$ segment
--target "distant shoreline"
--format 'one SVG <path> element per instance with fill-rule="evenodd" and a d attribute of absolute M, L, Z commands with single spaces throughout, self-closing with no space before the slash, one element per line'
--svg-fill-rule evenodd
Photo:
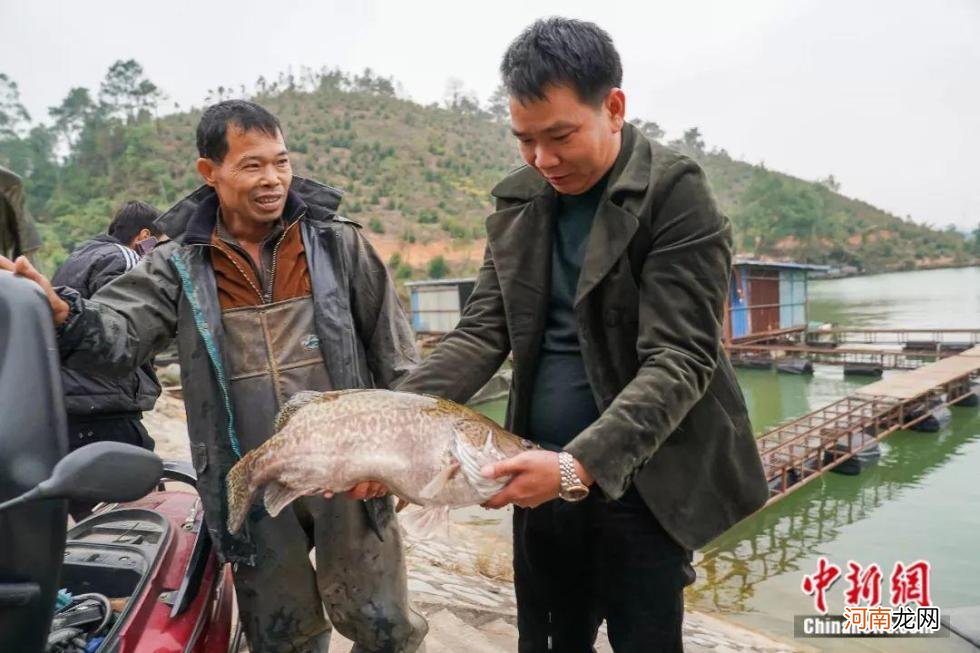
<path fill-rule="evenodd" d="M 910 269 L 893 269 L 870 272 L 840 273 L 832 273 L 817 275 L 811 273 L 809 277 L 810 281 L 818 281 L 860 277 L 868 277 L 889 274 L 946 269 L 955 269 L 980 267 L 980 260 L 975 262 L 966 264 L 944 264 L 926 265 Z"/>

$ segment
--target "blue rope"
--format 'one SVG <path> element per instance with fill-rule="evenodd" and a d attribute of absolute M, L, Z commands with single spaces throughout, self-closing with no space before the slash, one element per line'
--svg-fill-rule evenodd
<path fill-rule="evenodd" d="M 221 392 L 228 419 L 228 436 L 233 451 L 238 459 L 242 457 L 240 444 L 235 431 L 232 407 L 224 371 L 213 336 L 207 323 L 196 297 L 196 293 L 185 265 L 176 252 L 170 258 L 176 268 L 182 284 L 184 292 L 191 306 L 196 327 L 204 342 L 208 354 L 213 366 Z"/>

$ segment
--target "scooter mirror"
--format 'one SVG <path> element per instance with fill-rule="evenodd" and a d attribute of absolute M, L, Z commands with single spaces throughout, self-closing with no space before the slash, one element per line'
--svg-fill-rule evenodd
<path fill-rule="evenodd" d="M 56 464 L 50 477 L 26 493 L 0 505 L 0 510 L 32 501 L 56 498 L 79 500 L 117 502 L 135 500 L 149 493 L 160 480 L 163 470 L 162 460 L 152 452 L 137 446 L 114 442 L 95 442 L 69 453 Z"/>

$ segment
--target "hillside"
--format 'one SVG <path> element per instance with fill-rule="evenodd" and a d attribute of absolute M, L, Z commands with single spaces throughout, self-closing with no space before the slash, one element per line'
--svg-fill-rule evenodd
<path fill-rule="evenodd" d="M 488 190 L 520 161 L 506 122 L 463 96 L 444 106 L 422 106 L 395 96 L 392 81 L 366 73 L 352 78 L 336 71 L 320 71 L 301 83 L 290 76 L 270 85 L 260 79 L 253 97 L 281 117 L 297 173 L 340 187 L 347 194 L 341 212 L 358 221 L 400 279 L 473 273 L 482 258 L 483 219 L 492 208 Z M 135 100 L 127 107 L 93 102 L 69 106 L 72 95 L 51 116 L 59 120 L 54 127 L 35 126 L 29 135 L 0 137 L 0 160 L 26 176 L 30 207 L 46 240 L 41 263 L 50 272 L 78 242 L 105 228 L 113 207 L 126 198 L 141 198 L 164 208 L 198 185 L 194 131 L 200 110 L 180 111 L 157 119 Z M 722 149 L 707 150 L 694 129 L 672 144 L 697 158 L 705 167 L 722 208 L 734 219 L 738 253 L 850 266 L 865 272 L 933 265 L 964 264 L 974 260 L 974 245 L 960 234 L 926 228 L 834 192 L 832 185 L 809 182 L 730 158 Z M 59 142 L 71 152 L 63 163 L 54 159 Z M 63 117 L 74 107 L 74 122 Z"/>

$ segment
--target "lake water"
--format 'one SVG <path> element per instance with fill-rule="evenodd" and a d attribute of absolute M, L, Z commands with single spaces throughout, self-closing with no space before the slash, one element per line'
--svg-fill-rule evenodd
<path fill-rule="evenodd" d="M 953 407 L 953 423 L 938 434 L 899 431 L 883 441 L 881 461 L 858 476 L 827 474 L 737 525 L 702 550 L 697 567 L 699 580 L 688 591 L 688 605 L 701 611 L 716 612 L 749 626 L 791 639 L 793 615 L 814 613 L 813 599 L 800 590 L 803 575 L 813 573 L 821 555 L 845 569 L 848 559 L 866 565 L 877 563 L 884 572 L 883 603 L 888 604 L 888 576 L 896 560 L 908 564 L 921 559 L 931 562 L 931 599 L 942 609 L 980 605 L 980 409 Z M 980 267 L 944 270 L 920 271 L 811 282 L 809 319 L 857 327 L 926 328 L 980 328 Z M 843 377 L 840 367 L 819 365 L 812 377 L 781 375 L 769 371 L 737 370 L 756 433 L 847 395 L 869 380 Z M 882 651 L 969 651 L 950 639 L 858 640 L 806 639 L 800 643 L 827 650 Z M 496 534 L 507 534 L 509 520 L 505 514 L 468 512 L 458 518 L 483 522 Z M 828 593 L 830 612 L 841 613 L 845 583 L 841 578 Z M 482 407 L 494 419 L 503 419 L 504 402 L 495 402 Z"/>

